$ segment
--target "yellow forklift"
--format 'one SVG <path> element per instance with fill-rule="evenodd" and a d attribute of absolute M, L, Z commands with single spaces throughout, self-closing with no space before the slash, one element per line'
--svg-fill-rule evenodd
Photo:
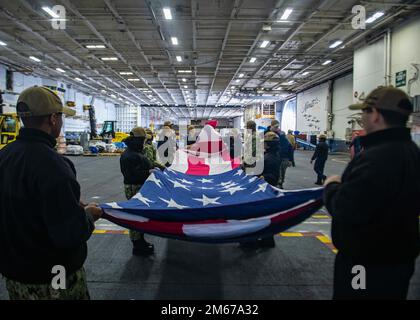
<path fill-rule="evenodd" d="M 6 146 L 8 144 L 16 140 L 16 138 L 18 135 L 20 128 L 20 121 L 19 117 L 15 114 L 11 113 L 6 113 L 4 114 L 0 114 L 0 150 Z"/>

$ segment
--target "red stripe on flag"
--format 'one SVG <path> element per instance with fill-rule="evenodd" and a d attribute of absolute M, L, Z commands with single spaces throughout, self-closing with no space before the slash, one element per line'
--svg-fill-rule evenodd
<path fill-rule="evenodd" d="M 188 155 L 188 168 L 186 172 L 185 171 L 186 174 L 195 175 L 209 175 L 210 171 L 210 166 L 205 163 L 205 159 L 192 155 Z"/>
<path fill-rule="evenodd" d="M 290 210 L 286 213 L 281 214 L 276 216 L 272 218 L 271 219 L 272 224 L 278 224 L 289 219 L 299 215 L 306 211 L 314 207 L 320 206 L 321 200 L 316 201 L 308 204 L 299 208 Z"/>

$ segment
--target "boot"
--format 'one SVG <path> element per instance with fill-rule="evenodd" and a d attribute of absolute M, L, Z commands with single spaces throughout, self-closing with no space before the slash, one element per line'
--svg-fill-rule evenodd
<path fill-rule="evenodd" d="M 241 242 L 239 245 L 241 248 L 246 250 L 247 249 L 254 249 L 258 248 L 258 244 L 259 245 L 258 241 L 248 241 L 246 242 Z"/>
<path fill-rule="evenodd" d="M 269 248 L 274 248 L 275 246 L 275 241 L 273 236 L 265 238 L 263 238 L 258 240 L 259 244 L 260 247 Z"/>
<path fill-rule="evenodd" d="M 142 239 L 140 240 L 138 240 L 132 241 L 133 245 L 132 254 L 137 256 L 140 255 L 150 255 L 154 253 L 154 245 L 147 242 L 146 240 Z"/>

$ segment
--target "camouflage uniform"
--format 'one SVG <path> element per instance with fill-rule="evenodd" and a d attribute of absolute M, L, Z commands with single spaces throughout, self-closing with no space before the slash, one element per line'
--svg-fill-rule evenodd
<path fill-rule="evenodd" d="M 131 199 L 140 189 L 143 186 L 141 185 L 124 185 L 124 189 L 127 200 Z M 137 231 L 131 230 L 129 230 L 129 236 L 132 241 L 140 240 L 144 239 L 144 234 Z"/>
<path fill-rule="evenodd" d="M 146 143 L 143 150 L 144 154 L 148 160 L 152 163 L 153 167 L 154 167 L 161 168 L 159 169 L 165 168 L 157 159 L 157 151 L 155 147 L 151 144 L 148 144 Z"/>
<path fill-rule="evenodd" d="M 6 278 L 6 287 L 9 294 L 10 300 L 90 300 L 90 296 L 88 291 L 85 271 L 83 267 L 66 278 L 66 285 L 67 289 L 59 289 L 57 290 L 52 288 L 51 284 L 26 284 Z"/>

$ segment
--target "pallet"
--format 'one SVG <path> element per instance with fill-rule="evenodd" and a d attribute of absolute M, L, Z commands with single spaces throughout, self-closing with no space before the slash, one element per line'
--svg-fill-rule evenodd
<path fill-rule="evenodd" d="M 99 153 L 99 156 L 119 156 L 122 154 L 118 153 Z"/>

